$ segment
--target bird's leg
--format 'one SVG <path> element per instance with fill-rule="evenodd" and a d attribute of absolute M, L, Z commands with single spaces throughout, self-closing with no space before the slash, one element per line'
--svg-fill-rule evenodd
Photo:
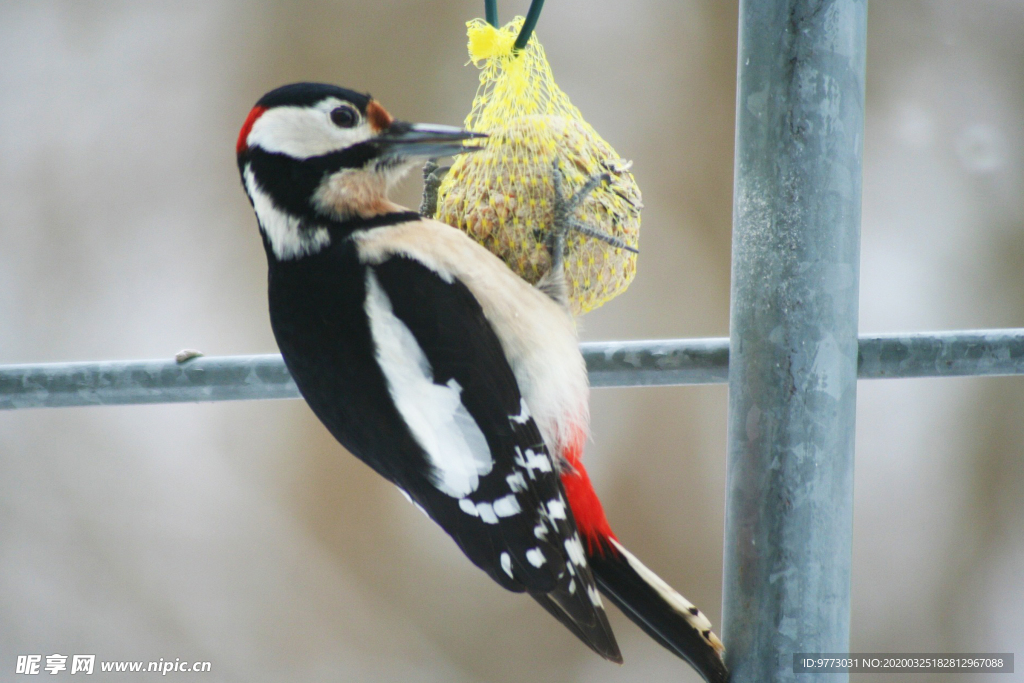
<path fill-rule="evenodd" d="M 437 209 L 438 193 L 439 187 L 450 167 L 439 167 L 435 160 L 431 159 L 426 162 L 423 168 L 424 191 L 419 211 L 420 215 L 425 217 L 432 218 L 435 216 Z"/>

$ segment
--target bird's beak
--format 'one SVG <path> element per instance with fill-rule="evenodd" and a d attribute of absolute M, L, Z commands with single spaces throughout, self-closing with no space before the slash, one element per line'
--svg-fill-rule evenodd
<path fill-rule="evenodd" d="M 380 147 L 383 155 L 408 159 L 416 157 L 423 158 L 434 158 L 474 151 L 483 148 L 478 145 L 465 146 L 465 141 L 486 138 L 486 134 L 473 132 L 451 126 L 411 123 L 396 121 L 391 124 L 374 139 L 374 143 Z"/>

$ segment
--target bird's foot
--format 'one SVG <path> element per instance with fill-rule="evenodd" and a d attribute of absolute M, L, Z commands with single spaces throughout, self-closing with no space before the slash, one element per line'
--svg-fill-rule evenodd
<path fill-rule="evenodd" d="M 419 212 L 421 216 L 432 218 L 436 215 L 439 187 L 451 166 L 441 167 L 433 160 L 428 160 L 423 168 L 423 173 L 424 189 Z"/>
<path fill-rule="evenodd" d="M 560 167 L 560 160 L 556 158 L 553 167 L 553 213 L 552 224 L 545 243 L 551 257 L 552 271 L 563 268 L 567 239 L 569 231 L 575 231 L 589 237 L 601 240 L 612 246 L 635 253 L 639 253 L 637 249 L 629 246 L 622 240 L 587 225 L 576 218 L 573 213 L 588 196 L 603 183 L 611 183 L 611 176 L 607 173 L 593 174 L 576 193 L 567 198 L 565 190 L 565 177 Z"/>

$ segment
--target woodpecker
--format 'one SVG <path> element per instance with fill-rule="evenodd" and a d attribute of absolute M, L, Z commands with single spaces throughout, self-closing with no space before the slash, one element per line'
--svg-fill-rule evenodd
<path fill-rule="evenodd" d="M 309 407 L 343 446 L 389 481 L 448 533 L 469 559 L 505 589 L 527 593 L 599 655 L 621 664 L 622 658 L 602 603 L 601 592 L 660 643 L 689 662 L 711 683 L 726 680 L 722 647 L 705 616 L 622 546 L 612 532 L 580 458 L 588 433 L 588 383 L 573 320 L 566 307 L 561 263 L 565 232 L 556 232 L 551 276 L 534 288 L 461 231 L 389 202 L 388 189 L 417 162 L 472 151 L 482 135 L 451 127 L 400 122 L 368 95 L 326 84 L 296 83 L 267 92 L 251 110 L 238 136 L 237 157 L 243 185 L 255 212 L 268 260 L 270 321 L 285 362 Z"/>

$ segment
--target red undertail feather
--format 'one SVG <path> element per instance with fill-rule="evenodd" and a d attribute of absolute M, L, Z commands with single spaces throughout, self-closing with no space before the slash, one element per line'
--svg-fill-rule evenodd
<path fill-rule="evenodd" d="M 703 613 L 642 563 L 618 541 L 613 533 L 581 460 L 586 433 L 579 429 L 571 441 L 563 446 L 563 455 L 569 466 L 561 477 L 576 524 L 586 543 L 587 559 L 601 593 L 619 607 L 624 614 L 658 642 L 694 667 L 708 683 L 725 683 L 729 675 L 723 660 L 724 646 L 711 629 L 711 623 Z"/>
<path fill-rule="evenodd" d="M 577 429 L 571 442 L 564 447 L 563 454 L 570 467 L 560 476 L 578 529 L 586 542 L 588 554 L 601 553 L 610 548 L 608 539 L 616 539 L 607 520 L 602 506 L 582 462 L 582 453 L 586 435 L 581 429 Z"/>

